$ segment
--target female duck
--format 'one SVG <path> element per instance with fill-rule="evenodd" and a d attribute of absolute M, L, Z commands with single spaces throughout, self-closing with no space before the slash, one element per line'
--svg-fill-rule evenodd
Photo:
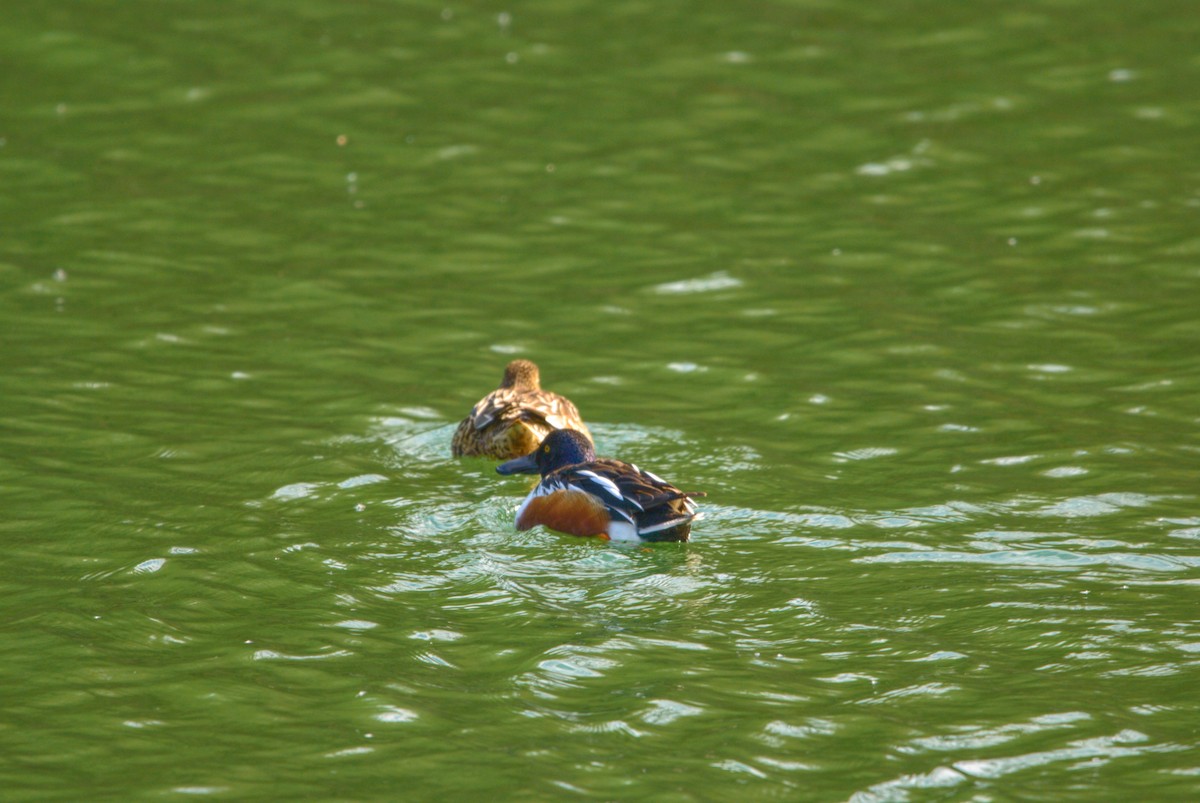
<path fill-rule="evenodd" d="M 690 498 L 705 496 L 704 492 L 684 492 L 651 473 L 619 460 L 595 457 L 591 442 L 581 432 L 558 429 L 547 436 L 534 453 L 497 465 L 499 474 L 540 473 L 541 479 L 521 505 L 516 514 L 516 528 L 523 531 L 540 524 L 558 531 L 578 536 L 596 536 L 607 539 L 637 541 L 686 541 L 689 537 L 691 522 L 700 516 Z"/>
<path fill-rule="evenodd" d="M 519 358 L 509 363 L 500 386 L 477 403 L 468 417 L 460 423 L 452 439 L 452 455 L 457 456 L 483 456 L 502 460 L 530 454 L 551 431 L 567 428 L 578 430 L 590 441 L 590 436 L 574 404 L 564 397 L 541 389 L 539 371 L 536 363 Z"/>

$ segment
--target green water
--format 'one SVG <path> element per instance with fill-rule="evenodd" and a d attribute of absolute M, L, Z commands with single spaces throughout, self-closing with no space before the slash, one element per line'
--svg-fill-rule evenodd
<path fill-rule="evenodd" d="M 1199 796 L 1200 370 L 1200 171 L 1195 162 L 1200 23 L 1192 4 L 1166 0 L 1140 10 L 1118 1 L 953 4 L 548 2 L 516 6 L 310 0 L 242 3 L 18 3 L 0 28 L 0 423 L 0 590 L 0 797 L 16 800 L 140 799 L 903 800 L 1191 800 Z M 517 353 L 539 361 L 547 385 L 578 403 L 601 449 L 708 495 L 691 543 L 630 550 L 511 526 L 528 481 L 448 457 L 451 430 Z"/>

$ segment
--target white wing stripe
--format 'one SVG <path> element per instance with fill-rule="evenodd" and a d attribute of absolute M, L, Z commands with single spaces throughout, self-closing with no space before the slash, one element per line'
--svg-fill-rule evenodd
<path fill-rule="evenodd" d="M 663 522 L 647 527 L 639 528 L 639 534 L 647 534 L 670 528 L 689 521 L 694 517 L 680 517 Z"/>
<path fill-rule="evenodd" d="M 607 478 L 600 475 L 590 470 L 584 470 L 576 472 L 578 475 L 590 478 L 598 486 L 609 495 L 619 502 L 623 501 L 624 498 L 616 484 Z"/>

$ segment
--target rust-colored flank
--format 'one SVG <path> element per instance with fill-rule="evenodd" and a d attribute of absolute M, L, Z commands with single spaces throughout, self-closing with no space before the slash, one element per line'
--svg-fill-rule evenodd
<path fill-rule="evenodd" d="M 549 495 L 531 498 L 525 507 L 517 523 L 517 529 L 526 530 L 538 525 L 543 525 L 556 531 L 578 536 L 601 536 L 607 539 L 607 531 L 611 520 L 603 504 L 587 493 L 576 491 L 558 491 Z"/>

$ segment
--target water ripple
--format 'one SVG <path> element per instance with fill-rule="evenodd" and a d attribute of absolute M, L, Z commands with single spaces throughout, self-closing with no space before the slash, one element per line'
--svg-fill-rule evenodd
<path fill-rule="evenodd" d="M 996 552 L 970 553 L 942 550 L 926 552 L 899 552 L 856 558 L 856 562 L 871 563 L 953 562 L 1027 566 L 1033 568 L 1071 568 L 1087 566 L 1112 566 L 1149 571 L 1178 571 L 1200 564 L 1196 559 L 1168 558 L 1161 556 L 1129 554 L 1082 554 L 1053 549 L 1036 549 L 1028 551 L 1016 551 L 1008 550 Z"/>

